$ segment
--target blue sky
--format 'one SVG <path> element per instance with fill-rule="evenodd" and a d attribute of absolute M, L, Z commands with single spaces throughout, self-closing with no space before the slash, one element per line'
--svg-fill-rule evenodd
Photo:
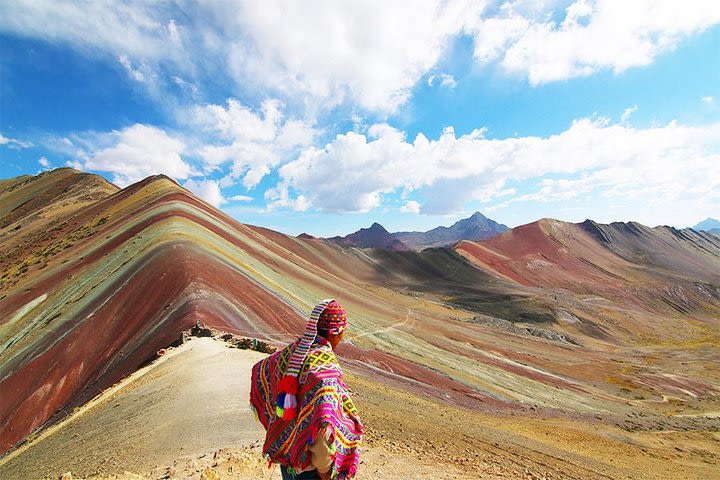
<path fill-rule="evenodd" d="M 81 5 L 64 1 L 3 4 L 0 14 L 0 179 L 66 165 L 102 175 L 122 187 L 155 173 L 164 173 L 239 220 L 292 234 L 343 235 L 378 220 L 391 231 L 424 229 L 450 224 L 477 211 L 512 227 L 546 217 L 570 221 L 635 221 L 684 227 L 720 214 L 720 3 L 712 1 L 546 1 L 480 2 L 430 0 L 404 3 L 281 2 L 133 2 Z"/>

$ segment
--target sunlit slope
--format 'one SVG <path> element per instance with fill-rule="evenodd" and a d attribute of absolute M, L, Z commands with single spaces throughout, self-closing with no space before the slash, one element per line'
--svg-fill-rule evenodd
<path fill-rule="evenodd" d="M 262 426 L 254 419 L 248 401 L 238 393 L 249 393 L 250 379 L 244 372 L 265 356 L 256 351 L 227 348 L 223 342 L 207 338 L 196 338 L 156 362 L 135 373 L 68 417 L 59 425 L 50 429 L 29 449 L 12 453 L 11 457 L 0 462 L 0 478 L 53 478 L 69 470 L 83 478 L 97 471 L 99 459 L 103 460 L 101 467 L 103 472 L 146 471 L 158 464 L 167 464 L 189 452 L 205 452 L 230 447 L 240 447 L 261 438 Z"/>
<path fill-rule="evenodd" d="M 541 220 L 515 229 L 491 240 L 480 242 L 462 242 L 455 247 L 456 251 L 487 272 L 530 286 L 538 286 L 547 289 L 564 289 L 580 294 L 593 294 L 602 296 L 629 306 L 637 306 L 648 311 L 666 314 L 678 313 L 701 319 L 720 318 L 720 241 L 712 235 L 687 229 L 679 230 L 668 227 L 649 228 L 635 223 L 617 223 L 602 225 L 591 221 L 575 224 L 550 220 Z"/>
<path fill-rule="evenodd" d="M 652 270 L 654 274 L 670 277 L 681 277 L 693 282 L 705 282 L 716 286 L 720 285 L 720 240 L 707 232 L 690 229 L 677 229 L 665 226 L 651 228 L 635 222 L 624 223 L 617 222 L 606 225 L 588 220 L 577 226 L 590 234 L 602 245 L 624 259 Z"/>
<path fill-rule="evenodd" d="M 61 238 L 61 231 L 67 226 L 62 223 L 75 213 L 118 191 L 118 188 L 100 176 L 81 173 L 69 168 L 61 168 L 35 176 L 25 175 L 0 181 L 0 291 L 15 285 L 31 265 L 44 266 L 47 257 L 66 247 L 72 239 Z M 43 250 L 38 248 L 40 242 L 53 247 Z M 79 235 L 85 232 L 75 232 Z"/>
<path fill-rule="evenodd" d="M 3 437 L 4 446 L 14 443 L 68 404 L 78 404 L 151 358 L 156 350 L 177 340 L 181 331 L 199 322 L 232 330 L 273 334 L 290 332 L 302 321 L 292 302 L 304 294 L 308 306 L 320 291 L 293 289 L 280 273 L 248 254 L 250 250 L 232 226 L 221 225 L 211 209 L 166 178 L 156 177 L 106 198 L 67 219 L 66 228 L 59 231 L 56 242 L 68 242 L 56 253 L 53 244 L 43 248 L 41 241 L 31 255 L 45 255 L 47 264 L 33 265 L 21 275 L 21 289 L 6 289 L 0 310 L 4 322 L 0 328 Z"/>
<path fill-rule="evenodd" d="M 713 357 L 694 351 L 693 369 L 674 370 L 675 363 L 648 365 L 634 354 L 636 332 L 643 333 L 650 320 L 637 319 L 638 329 L 614 326 L 596 315 L 586 304 L 496 272 L 480 270 L 450 249 L 433 249 L 417 252 L 345 249 L 321 240 L 292 238 L 266 229 L 241 224 L 203 202 L 165 176 L 155 176 L 117 192 L 111 184 L 97 182 L 85 188 L 86 197 L 47 199 L 42 219 L 50 228 L 32 228 L 18 219 L 0 231 L 2 252 L 10 241 L 24 246 L 3 258 L 6 275 L 0 286 L 0 449 L 4 451 L 55 416 L 60 417 L 154 357 L 157 350 L 172 343 L 197 322 L 233 333 L 283 343 L 301 333 L 305 315 L 319 299 L 334 295 L 349 309 L 351 320 L 347 343 L 339 350 L 349 370 L 439 400 L 474 408 L 541 405 L 576 412 L 623 413 L 632 394 L 654 401 L 673 391 L 666 380 L 652 375 L 675 371 L 672 388 L 682 390 L 686 377 L 701 372 L 692 390 L 693 408 L 705 408 L 706 398 L 713 398 L 715 369 L 704 367 Z M 542 330 L 503 326 L 500 320 L 539 325 Z M 648 377 L 627 387 L 638 371 Z M 30 193 L 16 205 L 34 200 Z M 87 177 L 71 172 L 79 182 Z M 666 409 L 662 402 L 652 408 Z"/>
<path fill-rule="evenodd" d="M 179 339 L 180 332 L 198 322 L 244 335 L 286 341 L 301 331 L 305 314 L 317 300 L 331 294 L 341 298 L 353 314 L 348 354 L 369 369 L 376 365 L 399 371 L 416 386 L 432 389 L 447 385 L 458 402 L 474 402 L 486 396 L 476 392 L 482 382 L 465 366 L 476 361 L 444 348 L 448 331 L 473 328 L 459 320 L 471 318 L 472 314 L 410 296 L 370 283 L 375 278 L 394 277 L 363 250 L 346 251 L 322 242 L 302 242 L 267 230 L 241 225 L 201 201 L 169 179 L 155 176 L 79 209 L 62 210 L 55 218 L 55 231 L 16 230 L 26 247 L 21 257 L 6 259 L 14 281 L 2 284 L 0 355 L 3 449 L 15 443 L 65 407 L 77 405 L 142 365 L 159 349 Z M 455 322 L 429 329 L 416 326 L 437 324 L 436 319 L 454 317 Z"/>

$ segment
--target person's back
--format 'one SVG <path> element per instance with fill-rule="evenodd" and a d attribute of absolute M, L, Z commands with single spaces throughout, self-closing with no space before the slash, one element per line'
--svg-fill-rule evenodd
<path fill-rule="evenodd" d="M 342 373 L 333 349 L 340 342 L 347 323 L 347 317 L 341 306 L 332 298 L 317 305 L 311 314 L 303 337 L 255 365 L 252 370 L 251 403 L 267 432 L 263 452 L 271 462 L 280 464 L 284 479 L 343 479 L 353 477 L 359 464 L 359 445 L 364 431 L 343 379 Z"/>

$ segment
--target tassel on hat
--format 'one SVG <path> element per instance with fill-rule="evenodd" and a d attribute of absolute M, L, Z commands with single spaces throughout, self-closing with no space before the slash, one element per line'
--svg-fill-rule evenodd
<path fill-rule="evenodd" d="M 276 413 L 278 417 L 288 421 L 296 417 L 297 401 L 299 390 L 298 376 L 310 347 L 315 339 L 317 332 L 317 323 L 320 316 L 323 312 L 328 304 L 335 300 L 331 298 L 324 300 L 314 307 L 307 322 L 304 334 L 290 358 L 286 372 L 278 384 L 278 394 L 276 400 Z"/>

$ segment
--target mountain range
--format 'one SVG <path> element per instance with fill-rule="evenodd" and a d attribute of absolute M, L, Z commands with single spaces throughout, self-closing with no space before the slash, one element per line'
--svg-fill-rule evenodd
<path fill-rule="evenodd" d="M 328 238 L 327 240 L 338 245 L 345 247 L 372 248 L 387 249 L 389 250 L 400 251 L 409 250 L 409 247 L 403 242 L 390 233 L 379 223 L 375 222 L 368 228 L 363 228 L 344 237 L 339 236 Z"/>
<path fill-rule="evenodd" d="M 344 237 L 337 236 L 326 239 L 343 247 L 378 248 L 400 251 L 407 250 L 421 250 L 425 248 L 450 246 L 464 240 L 476 241 L 491 238 L 509 230 L 507 226 L 498 223 L 484 216 L 479 211 L 470 217 L 460 220 L 449 227 L 440 226 L 424 232 L 400 232 L 390 233 L 382 225 L 375 223 L 369 228 L 359 230 Z"/>
<path fill-rule="evenodd" d="M 488 239 L 496 236 L 509 230 L 507 226 L 500 224 L 478 212 L 468 218 L 460 220 L 449 227 L 439 226 L 428 231 L 424 232 L 398 232 L 393 234 L 393 237 L 401 241 L 413 249 L 419 250 L 429 247 L 441 247 L 454 245 L 456 243 L 464 240 L 475 241 Z"/>
<path fill-rule="evenodd" d="M 669 305 L 678 312 L 705 309 L 707 302 L 720 300 L 720 238 L 705 232 L 661 226 L 652 228 L 633 222 L 625 223 L 599 224 L 590 220 L 576 224 L 549 219 L 544 219 L 514 229 L 502 235 L 483 242 L 462 242 L 453 248 L 478 267 L 497 276 L 529 286 L 568 290 L 581 294 L 597 294 L 626 305 L 635 304 L 651 310 L 660 310 Z M 708 311 L 720 317 L 720 311 L 712 306 Z"/>
<path fill-rule="evenodd" d="M 355 245 L 383 241 L 389 248 L 353 249 L 307 235 L 296 237 L 236 221 L 161 174 L 120 189 L 98 176 L 63 168 L 0 181 L 0 453 L 28 442 L 27 450 L 0 460 L 0 478 L 23 478 L 17 471 L 57 477 L 67 442 L 28 441 L 39 432 L 75 439 L 71 430 L 48 431 L 69 416 L 95 433 L 111 425 L 91 414 L 77 419 L 72 412 L 158 358 L 158 353 L 183 342 L 184 334 L 196 325 L 279 347 L 301 335 L 310 309 L 322 298 L 335 297 L 347 308 L 351 320 L 345 342 L 337 348 L 352 385 L 362 390 L 357 400 L 378 439 L 402 428 L 404 435 L 443 446 L 442 434 L 428 428 L 419 412 L 431 412 L 453 424 L 452 436 L 473 447 L 461 455 L 470 463 L 478 451 L 527 451 L 527 424 L 548 433 L 561 431 L 572 439 L 591 424 L 589 453 L 578 454 L 577 443 L 543 435 L 530 439 L 538 462 L 555 462 L 559 450 L 583 463 L 571 476 L 623 478 L 610 459 L 620 450 L 638 461 L 673 463 L 680 453 L 700 479 L 718 465 L 704 463 L 705 435 L 711 435 L 720 400 L 717 353 L 720 342 L 720 237 L 689 229 L 651 228 L 632 222 L 605 225 L 590 221 L 574 224 L 545 218 L 480 241 L 463 240 L 446 248 L 404 249 L 378 224 L 349 239 Z M 200 356 L 169 358 L 167 386 L 185 382 L 183 360 L 202 365 L 208 357 Z M 134 410 L 130 394 L 114 392 L 104 412 L 152 412 L 153 404 Z M 494 412 L 505 412 L 501 434 L 477 425 Z M 223 407 L 225 412 L 213 421 L 232 422 L 237 411 Z M 674 435 L 657 444 L 656 429 L 672 430 Z M 132 445 L 141 455 L 142 423 Z M 456 410 L 478 420 L 455 423 Z M 173 408 L 197 410 L 198 405 L 189 401 Z M 402 419 L 405 405 L 415 413 Z M 158 384 L 142 392 L 162 392 Z M 603 461 L 594 452 L 610 451 Z M 131 420 L 120 414 L 117 426 Z M 222 350 L 213 359 L 222 366 Z M 558 471 L 575 467 L 563 462 Z"/>

